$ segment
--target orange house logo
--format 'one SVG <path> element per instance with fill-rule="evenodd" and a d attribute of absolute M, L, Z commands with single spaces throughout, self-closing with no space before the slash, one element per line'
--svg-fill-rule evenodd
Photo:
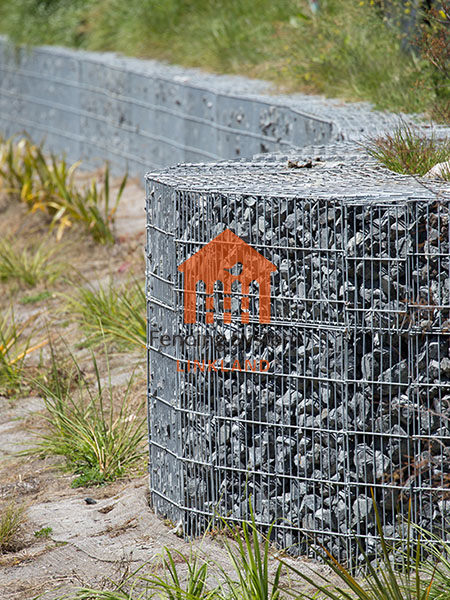
<path fill-rule="evenodd" d="M 197 283 L 203 281 L 206 288 L 206 323 L 212 323 L 214 319 L 214 287 L 217 281 L 222 283 L 224 296 L 223 303 L 224 314 L 223 318 L 225 323 L 231 323 L 231 306 L 232 284 L 237 281 L 241 286 L 241 323 L 248 323 L 250 315 L 249 310 L 250 305 L 249 290 L 251 282 L 256 281 L 259 286 L 259 323 L 270 323 L 270 296 L 271 286 L 270 279 L 271 273 L 277 270 L 273 264 L 241 239 L 230 230 L 226 229 L 200 250 L 180 265 L 177 269 L 184 273 L 184 322 L 189 323 L 195 323 L 197 319 Z M 238 264 L 242 265 L 240 273 L 236 273 Z"/>

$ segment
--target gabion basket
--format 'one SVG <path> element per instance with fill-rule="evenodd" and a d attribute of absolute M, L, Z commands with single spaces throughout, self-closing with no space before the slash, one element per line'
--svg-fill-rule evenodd
<path fill-rule="evenodd" d="M 377 534 L 372 495 L 377 503 L 386 540 L 394 540 L 403 534 L 410 506 L 413 521 L 444 536 L 450 512 L 450 311 L 449 232 L 450 198 L 444 186 L 423 186 L 410 177 L 392 175 L 352 149 L 315 148 L 300 157 L 273 157 L 208 165 L 184 165 L 147 175 L 147 271 L 151 498 L 156 511 L 182 526 L 186 535 L 200 534 L 217 515 L 238 522 L 249 518 L 250 500 L 257 524 L 265 528 L 274 522 L 273 541 L 294 553 L 309 554 L 315 543 L 323 544 L 337 559 L 357 564 L 361 557 L 360 546 L 370 555 L 377 555 Z M 260 319 L 266 297 L 254 282 L 245 291 L 219 282 L 211 289 L 201 280 L 193 292 L 185 266 L 192 256 L 206 256 L 207 245 L 229 230 L 273 266 L 270 276 L 270 319 Z M 192 311 L 186 320 L 186 297 L 189 292 Z M 242 254 L 236 253 L 236 269 L 242 268 Z"/>

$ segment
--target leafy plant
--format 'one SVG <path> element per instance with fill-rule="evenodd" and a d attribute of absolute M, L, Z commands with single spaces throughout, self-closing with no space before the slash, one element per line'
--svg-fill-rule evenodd
<path fill-rule="evenodd" d="M 49 538 L 53 530 L 52 527 L 44 527 L 34 532 L 34 536 L 37 538 L 42 538 L 46 539 Z"/>
<path fill-rule="evenodd" d="M 25 512 L 22 505 L 18 505 L 15 501 L 11 501 L 7 506 L 1 509 L 0 516 L 0 553 L 16 550 L 19 542 L 18 538 L 25 519 Z"/>
<path fill-rule="evenodd" d="M 389 169 L 397 173 L 423 175 L 429 171 L 436 164 L 450 159 L 450 140 L 439 141 L 433 136 L 428 136 L 419 129 L 411 127 L 405 124 L 396 127 L 392 134 L 388 134 L 383 137 L 370 141 L 366 148 L 369 154 Z M 450 172 L 443 177 L 450 182 Z"/>
<path fill-rule="evenodd" d="M 120 348 L 145 347 L 146 341 L 146 303 L 144 290 L 140 282 L 135 279 L 130 282 L 116 286 L 111 280 L 108 284 L 95 287 L 88 285 L 77 285 L 75 295 L 65 295 L 65 309 L 79 323 L 86 333 L 86 344 L 95 345 L 106 339 L 117 342 Z"/>
<path fill-rule="evenodd" d="M 53 455 L 65 457 L 66 467 L 77 475 L 72 486 L 99 484 L 115 480 L 137 467 L 146 453 L 142 443 L 145 437 L 145 418 L 132 412 L 130 404 L 130 393 L 133 380 L 131 375 L 118 410 L 114 405 L 114 396 L 111 380 L 108 356 L 105 349 L 105 355 L 108 380 L 106 387 L 102 384 L 99 367 L 95 357 L 92 353 L 92 361 L 95 377 L 94 383 L 90 383 L 73 355 L 70 355 L 76 377 L 75 390 L 65 380 L 60 383 L 58 379 L 51 385 L 37 378 L 33 382 L 44 398 L 45 408 L 45 417 L 48 427 L 48 433 L 44 433 L 34 449 L 25 452 L 46 456 Z M 57 378 L 58 368 L 55 354 L 52 349 L 52 368 Z"/>
<path fill-rule="evenodd" d="M 109 165 L 105 167 L 102 184 L 98 185 L 94 178 L 89 185 L 80 190 L 73 179 L 80 162 L 75 163 L 69 166 L 65 158 L 59 158 L 54 154 L 50 154 L 48 159 L 44 153 L 42 145 L 37 145 L 25 136 L 18 140 L 14 137 L 0 144 L 0 181 L 5 192 L 16 197 L 25 202 L 31 212 L 42 211 L 51 218 L 50 229 L 56 229 L 57 240 L 61 239 L 64 231 L 75 223 L 81 223 L 98 243 L 114 243 L 113 229 L 116 211 L 126 184 L 127 176 L 123 177 L 114 201 L 112 201 L 110 194 Z"/>
<path fill-rule="evenodd" d="M 16 249 L 14 245 L 10 239 L 5 238 L 0 240 L 0 281 L 16 280 L 30 287 L 34 287 L 39 283 L 44 282 L 51 283 L 59 276 L 63 268 L 62 263 L 53 260 L 56 248 L 49 245 L 47 240 L 36 246 L 27 247 L 20 251 Z"/>
<path fill-rule="evenodd" d="M 64 184 L 64 178 L 60 179 L 56 170 L 53 171 L 57 181 L 59 196 L 47 203 L 48 210 L 53 213 L 52 226 L 57 226 L 57 238 L 61 238 L 64 229 L 77 222 L 83 223 L 87 230 L 96 242 L 113 244 L 115 240 L 113 229 L 116 213 L 127 179 L 127 174 L 123 177 L 114 202 L 110 199 L 109 166 L 107 165 L 104 171 L 103 180 L 103 185 L 98 185 L 94 178 L 89 186 L 80 192 L 74 185 L 70 190 Z M 54 156 L 51 161 L 55 161 Z"/>

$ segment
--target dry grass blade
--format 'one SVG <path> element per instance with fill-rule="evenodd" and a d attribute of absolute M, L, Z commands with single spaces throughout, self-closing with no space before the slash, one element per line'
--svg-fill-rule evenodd
<path fill-rule="evenodd" d="M 40 340 L 39 342 L 32 344 L 33 330 L 28 331 L 37 317 L 32 316 L 19 325 L 16 322 L 13 309 L 11 308 L 2 315 L 0 315 L 0 392 L 7 393 L 21 387 L 25 359 L 28 355 L 44 346 L 48 343 L 47 339 Z"/>

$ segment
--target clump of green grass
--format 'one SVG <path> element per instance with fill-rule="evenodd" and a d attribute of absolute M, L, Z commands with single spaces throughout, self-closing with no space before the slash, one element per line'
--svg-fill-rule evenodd
<path fill-rule="evenodd" d="M 44 291 L 33 294 L 29 294 L 20 298 L 19 302 L 24 305 L 32 304 L 40 302 L 44 300 L 46 300 L 52 297 L 52 293 L 51 292 L 47 290 L 42 290 Z"/>
<path fill-rule="evenodd" d="M 88 186 L 81 189 L 74 183 L 74 175 L 80 163 L 68 164 L 64 157 L 58 157 L 54 154 L 45 155 L 42 145 L 35 144 L 26 137 L 19 139 L 14 137 L 0 143 L 0 185 L 7 194 L 17 197 L 26 204 L 31 212 L 41 211 L 50 218 L 50 229 L 56 231 L 56 238 L 60 240 L 65 230 L 76 224 L 81 224 L 97 243 L 114 243 L 114 228 L 115 214 L 126 184 L 127 176 L 123 177 L 114 201 L 110 194 L 110 178 L 108 164 L 104 170 L 103 181 L 99 184 L 94 178 Z"/>
<path fill-rule="evenodd" d="M 146 305 L 145 294 L 141 283 L 135 279 L 128 283 L 117 285 L 111 281 L 107 284 L 96 287 L 89 285 L 79 285 L 75 287 L 75 293 L 69 296 L 65 294 L 65 311 L 79 323 L 86 334 L 85 343 L 89 345 L 97 345 L 105 339 L 115 342 L 119 348 L 124 349 L 136 347 L 145 347 L 146 341 Z"/>
<path fill-rule="evenodd" d="M 425 174 L 436 164 L 450 159 L 450 140 L 438 140 L 434 135 L 428 136 L 419 129 L 401 123 L 392 133 L 376 139 L 369 142 L 366 148 L 369 155 L 394 172 L 404 174 L 413 174 L 421 176 Z M 443 175 L 445 180 L 450 181 L 450 172 Z"/>
<path fill-rule="evenodd" d="M 16 501 L 12 501 L 0 510 L 0 554 L 11 551 L 17 550 L 20 545 L 20 535 L 25 519 L 25 512 L 22 505 L 18 505 Z"/>
<path fill-rule="evenodd" d="M 61 237 L 65 228 L 70 227 L 75 223 L 81 223 L 97 243 L 111 244 L 115 243 L 114 229 L 115 215 L 127 181 L 127 174 L 123 178 L 113 203 L 110 194 L 109 168 L 107 164 L 103 176 L 103 180 L 99 185 L 94 178 L 89 185 L 80 191 L 75 185 L 70 190 L 59 184 L 59 194 L 57 198 L 47 204 L 47 210 L 53 215 L 51 227 L 57 227 L 57 240 Z"/>
<path fill-rule="evenodd" d="M 106 370 L 109 378 L 106 385 L 102 383 L 100 371 L 96 358 L 92 354 L 92 362 L 95 378 L 94 382 L 90 382 L 73 355 L 70 355 L 75 380 L 61 379 L 55 353 L 52 348 L 52 362 L 53 378 L 47 382 L 39 378 L 32 381 L 44 398 L 45 408 L 44 416 L 47 422 L 48 432 L 43 434 L 34 448 L 25 454 L 51 455 L 64 457 L 66 470 L 78 475 L 72 483 L 73 487 L 101 484 L 115 480 L 131 472 L 141 464 L 146 452 L 143 443 L 145 436 L 145 417 L 134 413 L 131 407 L 131 387 L 134 379 L 131 375 L 122 398 L 117 407 L 111 382 L 108 356 L 105 349 Z"/>
<path fill-rule="evenodd" d="M 51 246 L 47 240 L 37 245 L 18 250 L 15 245 L 9 238 L 0 239 L 0 281 L 6 281 L 15 280 L 29 287 L 33 287 L 42 282 L 51 283 L 55 281 L 61 273 L 63 269 L 62 263 L 54 260 L 56 248 Z"/>
<path fill-rule="evenodd" d="M 218 589 L 211 588 L 207 581 L 209 572 L 209 566 L 207 561 L 202 561 L 195 554 L 187 555 L 179 551 L 175 551 L 165 548 L 161 560 L 162 576 L 154 574 L 147 578 L 143 578 L 148 588 L 157 593 L 162 598 L 169 600 L 184 600 L 189 598 L 199 600 L 206 600 L 216 598 L 219 600 Z M 179 572 L 181 564 L 186 569 L 187 573 L 184 577 Z"/>

